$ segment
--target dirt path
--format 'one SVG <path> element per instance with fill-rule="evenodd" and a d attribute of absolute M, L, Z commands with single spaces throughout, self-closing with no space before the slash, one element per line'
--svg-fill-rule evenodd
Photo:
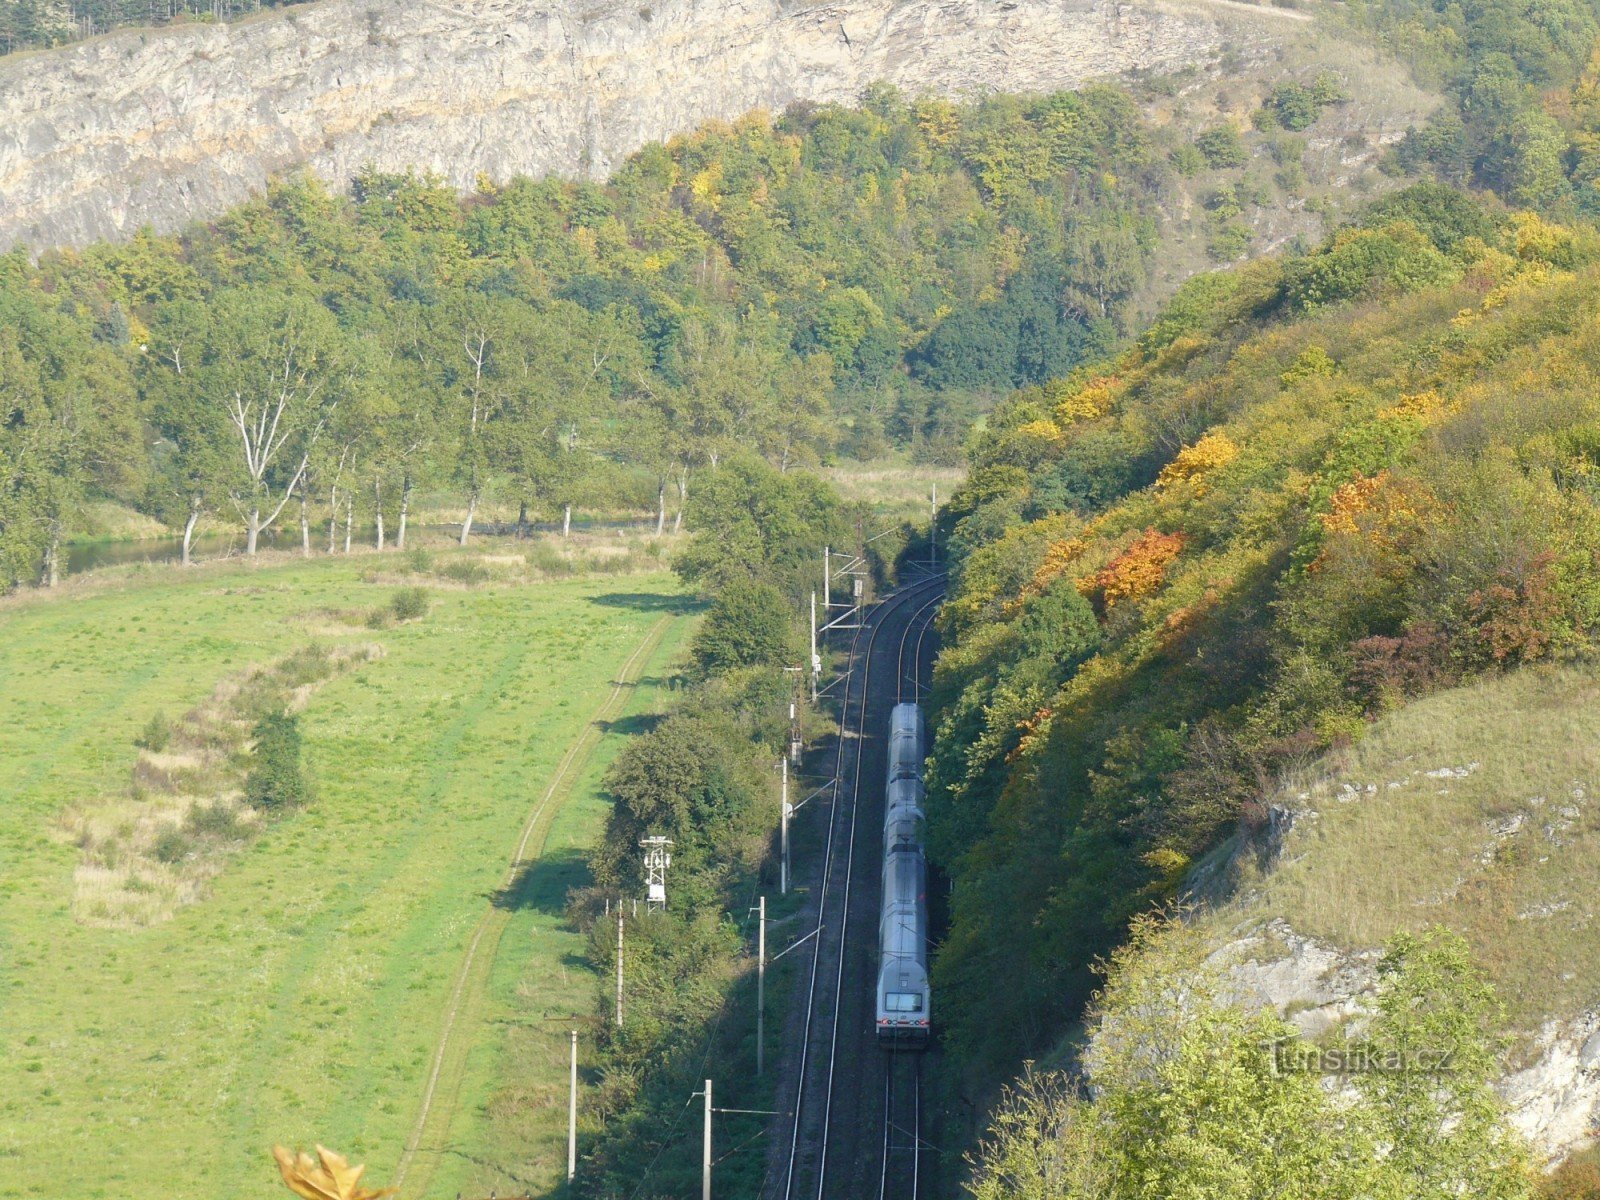
<path fill-rule="evenodd" d="M 491 903 L 477 924 L 457 973 L 443 1020 L 417 1117 L 396 1171 L 393 1186 L 411 1195 L 422 1196 L 447 1148 L 471 1037 L 457 1032 L 474 1024 L 462 1017 L 481 1008 L 499 943 L 511 915 L 508 908 Z M 656 622 L 622 666 L 609 694 L 593 713 L 583 732 L 568 748 L 523 827 L 503 881 L 502 890 L 511 887 L 526 864 L 541 853 L 552 822 L 603 735 L 605 722 L 615 717 L 629 691 L 664 638 L 674 618 L 667 615 Z"/>

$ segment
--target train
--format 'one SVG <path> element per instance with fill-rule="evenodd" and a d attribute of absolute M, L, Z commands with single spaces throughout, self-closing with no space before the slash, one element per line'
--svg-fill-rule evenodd
<path fill-rule="evenodd" d="M 900 702 L 890 713 L 885 801 L 883 875 L 879 936 L 880 952 L 876 999 L 876 1035 L 886 1049 L 922 1049 L 931 1037 L 931 996 L 927 960 L 928 932 L 927 871 L 924 834 L 923 723 L 920 705 Z"/>

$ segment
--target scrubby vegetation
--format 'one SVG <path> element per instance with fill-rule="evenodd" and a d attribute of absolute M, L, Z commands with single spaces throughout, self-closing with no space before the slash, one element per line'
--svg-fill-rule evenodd
<path fill-rule="evenodd" d="M 1380 965 L 1381 985 L 1371 1019 L 1330 1046 L 1312 1047 L 1272 1010 L 1246 1011 L 1233 1003 L 1225 970 L 1207 959 L 1208 946 L 1186 927 L 1145 917 L 1108 965 L 1106 984 L 1091 1017 L 1097 1040 L 1086 1066 L 1094 1100 L 1063 1074 L 1031 1074 L 1002 1101 L 991 1136 L 973 1158 L 976 1200 L 1142 1200 L 1149 1197 L 1201 1197 L 1218 1200 L 1290 1195 L 1308 1200 L 1472 1196 L 1495 1200 L 1528 1197 L 1530 1174 L 1526 1153 L 1500 1123 L 1491 1083 L 1496 1065 L 1496 1000 L 1460 940 L 1442 929 L 1394 939 Z M 1316 1064 L 1336 1054 L 1361 1068 L 1344 1072 L 1342 1093 L 1330 1093 Z"/>
<path fill-rule="evenodd" d="M 1361 741 L 1373 721 L 1415 697 L 1522 665 L 1589 655 L 1600 635 L 1600 511 L 1591 485 L 1600 367 L 1600 243 L 1587 228 L 1492 214 L 1453 192 L 1426 184 L 1387 200 L 1316 250 L 1192 281 L 1135 348 L 1094 368 L 1008 399 L 973 444 L 971 478 L 945 514 L 954 579 L 933 701 L 938 725 L 930 773 L 932 847 L 956 882 L 952 930 L 935 963 L 951 1044 L 971 1067 L 1001 1075 L 1056 1044 L 1090 996 L 1093 960 L 1120 945 L 1135 915 L 1180 893 L 1196 862 L 1223 838 L 1264 835 L 1276 781 L 1297 778 L 1318 755 Z M 1395 917 L 1392 894 L 1370 900 L 1362 929 L 1327 927 L 1370 885 L 1384 888 L 1384 867 L 1361 862 L 1349 881 L 1298 894 L 1310 926 L 1367 943 L 1436 916 Z M 1496 961 L 1484 917 L 1458 923 L 1486 962 Z M 1501 974 L 1527 1017 L 1526 973 Z"/>

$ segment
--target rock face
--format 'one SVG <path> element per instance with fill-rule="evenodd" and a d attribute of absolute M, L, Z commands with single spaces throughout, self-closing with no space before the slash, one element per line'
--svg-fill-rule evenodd
<path fill-rule="evenodd" d="M 1360 1021 L 1368 1009 L 1376 982 L 1377 950 L 1351 952 L 1300 934 L 1280 917 L 1244 931 L 1213 954 L 1211 961 L 1224 968 L 1241 1004 L 1274 1008 L 1305 1037 L 1315 1040 L 1348 1020 Z M 1569 1019 L 1547 1021 L 1530 1040 L 1520 1067 L 1503 1077 L 1496 1086 L 1507 1106 L 1510 1121 L 1548 1163 L 1558 1162 L 1574 1151 L 1592 1144 L 1600 1127 L 1600 1011 L 1588 1011 Z"/>
<path fill-rule="evenodd" d="M 460 0 L 450 5 L 326 0 L 234 24 L 125 31 L 59 51 L 0 61 L 0 249 L 23 241 L 37 248 L 126 235 L 146 223 L 167 230 L 245 199 L 275 174 L 304 165 L 340 187 L 360 168 L 433 170 L 460 188 L 519 173 L 604 176 L 635 148 L 706 122 L 798 101 L 850 101 L 876 80 L 913 92 L 946 94 L 1064 88 L 1138 69 L 1168 70 L 1265 45 L 1298 14 L 1220 0 L 873 0 L 804 5 L 778 0 L 653 0 L 592 4 L 576 0 Z"/>

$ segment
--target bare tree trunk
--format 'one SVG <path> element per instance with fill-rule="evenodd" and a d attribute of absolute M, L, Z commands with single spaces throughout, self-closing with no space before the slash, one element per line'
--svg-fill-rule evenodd
<path fill-rule="evenodd" d="M 335 488 L 330 495 L 330 514 L 328 524 L 328 555 L 335 554 L 337 541 L 338 517 L 337 488 Z"/>
<path fill-rule="evenodd" d="M 300 499 L 300 523 L 303 557 L 310 558 L 312 553 L 311 546 L 309 520 L 307 500 L 304 488 L 302 487 Z"/>
<path fill-rule="evenodd" d="M 399 511 L 396 544 L 397 550 L 404 551 L 405 545 L 409 505 L 413 484 L 411 477 L 409 473 L 403 476 L 402 493 Z"/>
<path fill-rule="evenodd" d="M 247 555 L 254 556 L 257 552 L 260 517 L 259 509 L 252 506 L 247 521 Z"/>
<path fill-rule="evenodd" d="M 519 512 L 516 535 L 519 540 L 526 540 L 529 531 L 526 499 L 519 502 Z"/>
<path fill-rule="evenodd" d="M 194 498 L 191 502 L 183 533 L 181 552 L 181 565 L 185 567 L 192 565 L 192 559 L 191 555 L 194 531 L 200 514 L 200 506 L 198 500 Z"/>
<path fill-rule="evenodd" d="M 381 490 L 381 481 L 374 480 L 376 527 L 375 539 L 376 549 L 381 552 L 385 547 L 385 537 L 383 521 Z"/>
<path fill-rule="evenodd" d="M 666 481 L 664 477 L 658 481 L 658 510 L 655 535 L 658 539 L 664 533 L 666 514 Z"/>
<path fill-rule="evenodd" d="M 687 490 L 687 468 L 679 472 L 677 483 L 679 498 L 677 509 L 675 515 L 673 529 L 675 535 L 680 532 L 686 504 Z"/>
<path fill-rule="evenodd" d="M 469 497 L 467 510 L 460 534 L 459 545 L 463 547 L 467 545 L 475 514 L 477 502 L 476 495 Z"/>
<path fill-rule="evenodd" d="M 59 527 L 53 525 L 48 546 L 44 558 L 42 576 L 43 585 L 47 588 L 53 588 L 57 586 L 59 581 L 59 556 L 60 538 Z"/>
<path fill-rule="evenodd" d="M 564 539 L 570 536 L 572 506 L 568 502 L 564 507 L 563 528 L 562 535 Z"/>
<path fill-rule="evenodd" d="M 347 492 L 345 531 L 344 542 L 344 552 L 347 556 L 352 550 L 353 523 L 353 494 Z"/>

